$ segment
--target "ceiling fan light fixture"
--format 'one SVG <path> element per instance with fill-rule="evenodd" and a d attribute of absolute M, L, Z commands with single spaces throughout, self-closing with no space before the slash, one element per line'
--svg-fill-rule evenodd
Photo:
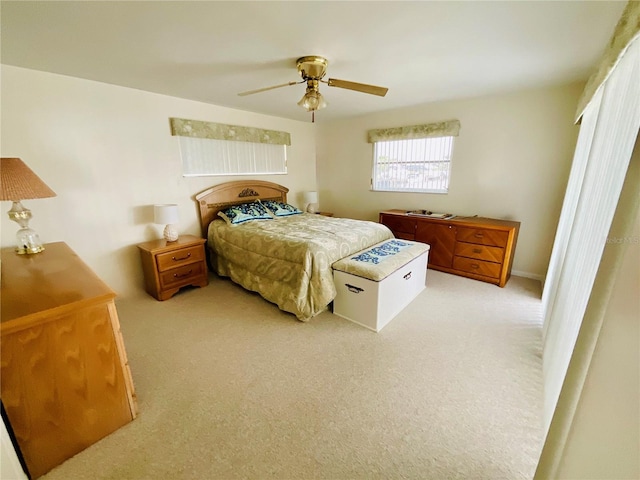
<path fill-rule="evenodd" d="M 325 108 L 328 104 L 323 97 L 319 91 L 312 89 L 307 89 L 306 92 L 298 103 L 299 106 L 305 109 L 309 112 L 311 112 Z"/>

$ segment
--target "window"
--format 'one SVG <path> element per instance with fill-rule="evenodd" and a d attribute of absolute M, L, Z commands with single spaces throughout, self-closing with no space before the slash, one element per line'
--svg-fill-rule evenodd
<path fill-rule="evenodd" d="M 255 128 L 175 118 L 170 118 L 172 135 L 179 136 L 184 176 L 229 175 L 287 174 L 286 156 L 287 148 L 290 143 L 290 133 Z"/>
<path fill-rule="evenodd" d="M 184 176 L 229 175 L 286 174 L 286 145 L 278 145 L 221 140 L 186 137 L 180 137 L 180 150 L 182 159 Z"/>
<path fill-rule="evenodd" d="M 369 132 L 369 141 L 374 144 L 373 156 L 372 191 L 383 191 L 437 193 L 448 193 L 454 138 L 459 133 L 459 121 L 450 121 L 432 124 L 381 130 L 373 130 Z"/>

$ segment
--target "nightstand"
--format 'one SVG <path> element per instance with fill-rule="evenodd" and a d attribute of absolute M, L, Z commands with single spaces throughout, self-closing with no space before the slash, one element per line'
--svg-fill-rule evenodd
<path fill-rule="evenodd" d="M 208 285 L 208 274 L 206 262 L 205 247 L 206 240 L 192 235 L 183 235 L 173 242 L 168 242 L 164 239 L 146 242 L 137 245 L 140 251 L 145 281 L 145 288 L 147 292 L 158 300 L 162 301 L 168 299 L 178 292 L 180 288 L 190 285 L 202 287 Z"/>
<path fill-rule="evenodd" d="M 316 214 L 322 215 L 324 216 L 333 217 L 334 215 L 334 213 L 332 212 L 316 212 Z"/>

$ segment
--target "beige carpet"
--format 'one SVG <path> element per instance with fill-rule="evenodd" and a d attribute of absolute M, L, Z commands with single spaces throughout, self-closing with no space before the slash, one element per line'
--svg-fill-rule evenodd
<path fill-rule="evenodd" d="M 115 479 L 532 479 L 541 446 L 541 311 L 539 282 L 514 276 L 504 288 L 429 270 L 426 290 L 378 334 L 326 312 L 306 324 L 226 280 L 212 276 L 209 287 L 184 290 L 169 300 L 161 303 L 146 295 L 116 302 L 141 411 L 137 419 L 42 477 L 47 480 Z"/>

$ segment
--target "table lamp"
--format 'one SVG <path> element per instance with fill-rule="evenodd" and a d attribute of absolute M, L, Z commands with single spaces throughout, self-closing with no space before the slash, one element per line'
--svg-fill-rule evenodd
<path fill-rule="evenodd" d="M 177 204 L 158 204 L 154 206 L 154 223 L 159 224 L 166 224 L 163 233 L 164 238 L 169 242 L 177 241 L 178 237 L 178 232 L 174 224 L 178 222 L 178 208 Z"/>
<path fill-rule="evenodd" d="M 318 193 L 314 191 L 304 192 L 304 201 L 306 205 L 307 203 L 306 210 L 309 213 L 314 213 L 314 214 L 318 212 Z"/>
<path fill-rule="evenodd" d="M 41 252 L 44 248 L 37 233 L 29 227 L 29 221 L 32 217 L 31 211 L 21 204 L 21 200 L 53 197 L 57 195 L 19 158 L 0 158 L 0 200 L 13 202 L 12 207 L 8 212 L 9 218 L 19 224 L 21 228 L 17 232 L 16 237 L 17 241 L 16 252 L 20 254 L 33 254 Z"/>

